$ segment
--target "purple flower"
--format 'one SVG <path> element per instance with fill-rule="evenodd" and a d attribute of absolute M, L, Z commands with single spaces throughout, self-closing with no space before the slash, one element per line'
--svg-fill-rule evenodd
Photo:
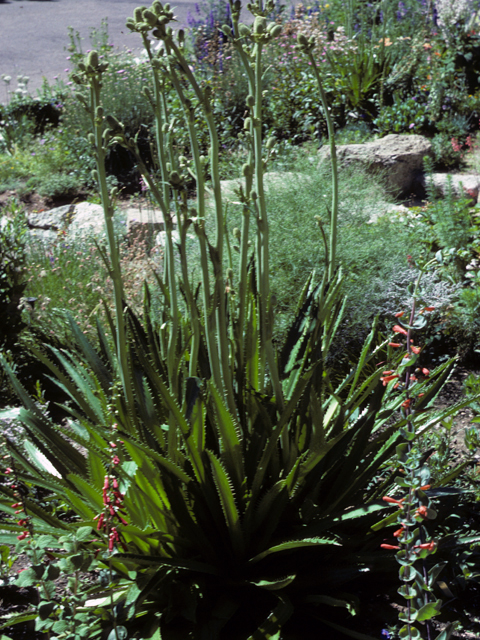
<path fill-rule="evenodd" d="M 409 129 L 413 129 L 415 125 L 416 124 L 412 123 L 409 125 Z"/>

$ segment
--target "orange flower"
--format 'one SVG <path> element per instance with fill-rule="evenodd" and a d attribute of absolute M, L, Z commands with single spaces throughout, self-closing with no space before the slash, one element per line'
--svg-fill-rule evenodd
<path fill-rule="evenodd" d="M 411 351 L 415 354 L 419 354 L 422 348 L 411 345 Z"/>
<path fill-rule="evenodd" d="M 390 375 L 383 377 L 380 378 L 383 384 L 383 386 L 386 386 L 390 381 L 399 377 L 398 374 L 393 374 L 395 375 Z"/>
<path fill-rule="evenodd" d="M 396 550 L 400 549 L 400 547 L 395 545 L 385 544 L 381 544 L 380 547 L 386 549 L 392 550 Z"/>
<path fill-rule="evenodd" d="M 429 369 L 425 368 L 421 368 L 423 369 L 421 370 L 423 375 L 428 376 L 429 376 L 430 372 Z"/>
<path fill-rule="evenodd" d="M 388 345 L 389 346 L 394 348 L 398 348 L 402 346 L 400 343 L 389 342 Z"/>
<path fill-rule="evenodd" d="M 426 50 L 433 48 L 431 47 L 433 46 L 429 43 L 427 42 L 423 44 L 423 48 Z"/>
<path fill-rule="evenodd" d="M 394 537 L 398 538 L 402 536 L 405 529 L 405 528 L 402 524 L 402 527 L 394 532 L 393 535 Z"/>
<path fill-rule="evenodd" d="M 392 498 L 389 496 L 385 496 L 381 498 L 385 501 L 385 502 L 393 504 L 397 504 L 400 507 L 402 507 L 402 503 L 404 502 L 405 498 L 403 498 L 399 500 Z"/>
<path fill-rule="evenodd" d="M 399 333 L 406 336 L 407 335 L 407 331 L 405 329 L 398 325 L 395 325 L 392 330 L 396 333 Z"/>
<path fill-rule="evenodd" d="M 406 409 L 410 407 L 412 400 L 411 398 L 407 398 L 402 404 L 401 406 Z"/>
<path fill-rule="evenodd" d="M 400 312 L 394 313 L 395 317 L 399 318 L 403 316 L 405 312 L 403 311 Z"/>
<path fill-rule="evenodd" d="M 423 505 L 416 510 L 416 514 L 424 518 L 427 518 L 428 516 L 428 510 L 426 506 Z"/>

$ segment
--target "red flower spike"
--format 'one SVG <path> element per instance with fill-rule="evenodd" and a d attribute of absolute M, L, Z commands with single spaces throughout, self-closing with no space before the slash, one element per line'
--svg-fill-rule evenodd
<path fill-rule="evenodd" d="M 393 332 L 402 334 L 403 335 L 407 336 L 407 331 L 402 327 L 398 325 L 394 325 L 393 329 Z"/>
<path fill-rule="evenodd" d="M 395 545 L 385 544 L 381 544 L 380 547 L 386 549 L 392 550 L 396 550 L 400 549 L 400 547 Z"/>

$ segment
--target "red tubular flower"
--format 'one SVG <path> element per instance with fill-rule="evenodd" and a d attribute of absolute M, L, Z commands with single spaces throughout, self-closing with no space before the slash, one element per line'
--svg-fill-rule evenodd
<path fill-rule="evenodd" d="M 410 407 L 412 400 L 411 398 L 407 398 L 402 404 L 401 406 L 406 409 Z"/>
<path fill-rule="evenodd" d="M 428 516 L 428 510 L 426 506 L 423 505 L 416 510 L 416 514 L 424 518 L 427 518 Z"/>
<path fill-rule="evenodd" d="M 5 469 L 4 473 L 7 475 L 11 474 L 12 472 L 13 474 L 13 469 L 12 469 L 8 467 L 8 468 Z"/>
<path fill-rule="evenodd" d="M 118 456 L 117 455 L 113 456 L 112 461 L 112 462 L 114 465 L 118 465 L 120 462 L 120 460 Z"/>
<path fill-rule="evenodd" d="M 419 545 L 417 545 L 413 548 L 426 549 L 432 551 L 435 547 L 435 541 L 431 540 L 433 541 L 431 541 L 427 543 L 423 543 Z"/>
<path fill-rule="evenodd" d="M 381 544 L 380 547 L 386 549 L 392 550 L 396 550 L 400 549 L 400 547 L 395 545 L 385 544 Z"/>
<path fill-rule="evenodd" d="M 109 442 L 110 447 L 114 449 L 117 447 L 117 444 L 113 442 Z"/>
<path fill-rule="evenodd" d="M 430 489 L 432 485 L 428 484 L 420 487 L 419 488 L 419 489 L 424 491 Z"/>
<path fill-rule="evenodd" d="M 20 541 L 23 540 L 29 536 L 29 532 L 28 531 L 24 531 L 23 533 L 18 536 L 17 535 L 17 539 Z"/>
<path fill-rule="evenodd" d="M 394 325 L 393 329 L 393 332 L 402 334 L 403 335 L 407 336 L 407 331 L 402 327 L 398 325 Z"/>
<path fill-rule="evenodd" d="M 428 377 L 430 373 L 429 369 L 426 368 L 422 368 L 421 370 L 422 374 Z"/>
<path fill-rule="evenodd" d="M 400 343 L 389 342 L 388 345 L 389 346 L 393 348 L 398 348 L 402 346 Z"/>
<path fill-rule="evenodd" d="M 97 530 L 101 530 L 103 527 L 104 518 L 104 514 L 102 513 L 99 518 L 99 520 L 97 526 Z"/>
<path fill-rule="evenodd" d="M 399 312 L 398 312 L 393 315 L 397 318 L 399 318 L 403 316 L 405 312 L 403 311 Z"/>
<path fill-rule="evenodd" d="M 383 377 L 380 378 L 383 384 L 383 386 L 386 386 L 390 381 L 395 379 L 399 377 L 398 374 L 393 374 L 395 375 L 391 375 Z"/>
<path fill-rule="evenodd" d="M 410 346 L 412 352 L 415 354 L 419 354 L 421 350 L 421 348 L 413 345 Z"/>
<path fill-rule="evenodd" d="M 389 503 L 396 504 L 401 507 L 403 502 L 404 502 L 405 498 L 400 499 L 400 500 L 392 498 L 389 496 L 385 496 L 382 498 L 385 502 Z"/>
<path fill-rule="evenodd" d="M 403 525 L 400 529 L 396 530 L 393 534 L 394 537 L 398 538 L 402 536 L 405 529 L 405 528 Z"/>

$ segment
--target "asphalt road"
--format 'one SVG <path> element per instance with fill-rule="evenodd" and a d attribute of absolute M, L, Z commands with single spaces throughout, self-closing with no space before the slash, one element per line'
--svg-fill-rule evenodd
<path fill-rule="evenodd" d="M 57 75 L 60 79 L 66 79 L 69 66 L 65 49 L 69 44 L 68 27 L 72 27 L 79 32 L 84 41 L 84 51 L 89 49 L 89 34 L 93 28 L 99 28 L 103 19 L 108 18 L 109 41 L 119 48 L 134 49 L 140 47 L 138 34 L 132 34 L 125 26 L 126 18 L 133 15 L 134 8 L 142 4 L 142 0 L 0 0 L 0 76 L 4 74 L 13 77 L 9 89 L 16 89 L 16 79 L 18 75 L 27 75 L 30 79 L 27 87 L 34 93 L 41 85 L 44 77 L 51 83 Z M 195 2 L 190 0 L 172 0 L 179 26 L 186 26 L 188 10 L 195 14 Z M 0 80 L 0 103 L 6 99 L 7 87 Z M 151 4 L 148 0 L 144 4 Z"/>

